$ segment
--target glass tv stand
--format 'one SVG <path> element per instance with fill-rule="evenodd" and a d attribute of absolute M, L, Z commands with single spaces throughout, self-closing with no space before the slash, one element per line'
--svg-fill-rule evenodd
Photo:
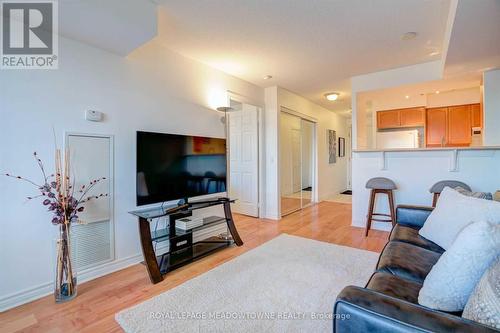
<path fill-rule="evenodd" d="M 235 226 L 231 211 L 230 204 L 236 201 L 225 197 L 215 199 L 190 202 L 186 203 L 129 212 L 138 217 L 139 231 L 143 255 L 151 282 L 155 284 L 162 281 L 166 273 L 190 263 L 221 249 L 229 247 L 234 243 L 238 246 L 244 245 Z M 213 216 L 204 218 L 203 225 L 187 230 L 182 230 L 175 227 L 175 221 L 192 215 L 194 210 L 210 207 L 222 204 L 225 217 L 217 217 Z M 226 224 L 233 239 L 221 239 L 217 237 L 211 237 L 193 243 L 193 233 L 222 223 Z M 166 217 L 169 221 L 169 225 L 163 229 L 151 231 L 150 224 L 151 219 Z M 154 243 L 169 241 L 169 251 L 163 254 L 156 255 Z"/>

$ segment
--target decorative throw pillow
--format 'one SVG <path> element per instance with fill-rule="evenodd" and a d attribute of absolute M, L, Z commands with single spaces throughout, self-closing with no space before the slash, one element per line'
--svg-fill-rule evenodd
<path fill-rule="evenodd" d="M 495 223 L 500 223 L 500 202 L 475 198 L 462 195 L 453 189 L 446 186 L 442 192 L 435 208 L 428 218 L 424 225 L 419 231 L 419 235 L 437 244 L 446 250 L 450 247 L 452 243 L 460 231 L 467 225 L 474 221 L 485 221 Z"/>
<path fill-rule="evenodd" d="M 491 326 L 497 329 L 500 329 L 500 257 L 495 261 L 492 265 L 485 273 L 478 284 L 475 288 L 466 305 L 463 312 L 462 317 L 468 319 L 479 322 L 486 325 Z"/>
<path fill-rule="evenodd" d="M 491 193 L 487 192 L 473 192 L 458 186 L 459 187 L 455 187 L 454 190 L 466 196 L 482 199 L 491 200 L 493 199 L 493 195 Z"/>
<path fill-rule="evenodd" d="M 419 304 L 435 309 L 450 312 L 462 311 L 472 292 L 484 273 L 500 253 L 500 225 L 482 221 L 470 224 L 461 231 L 449 249 L 444 252 L 427 276 L 419 293 L 418 300 Z"/>

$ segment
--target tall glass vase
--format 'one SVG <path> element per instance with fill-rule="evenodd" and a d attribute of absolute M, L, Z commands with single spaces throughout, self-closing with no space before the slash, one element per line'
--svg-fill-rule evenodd
<path fill-rule="evenodd" d="M 73 299 L 77 294 L 77 285 L 76 272 L 73 268 L 72 264 L 70 224 L 68 223 L 60 224 L 59 237 L 56 241 L 56 262 L 55 283 L 54 294 L 56 303 L 64 302 Z"/>

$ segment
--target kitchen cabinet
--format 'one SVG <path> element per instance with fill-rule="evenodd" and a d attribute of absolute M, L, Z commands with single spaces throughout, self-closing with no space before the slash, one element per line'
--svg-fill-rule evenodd
<path fill-rule="evenodd" d="M 447 139 L 447 120 L 448 108 L 431 108 L 427 109 L 426 114 L 426 141 L 427 147 L 441 147 L 446 145 Z"/>
<path fill-rule="evenodd" d="M 387 129 L 400 127 L 400 115 L 399 110 L 389 110 L 387 111 L 381 111 L 377 112 L 377 128 L 380 129 Z"/>
<path fill-rule="evenodd" d="M 421 107 L 417 108 L 413 108 L 400 110 L 400 115 L 401 127 L 415 127 L 424 126 L 425 120 L 425 109 L 424 107 Z"/>
<path fill-rule="evenodd" d="M 447 146 L 469 146 L 471 142 L 472 114 L 470 105 L 462 105 L 460 106 L 452 106 L 448 108 L 448 135 Z"/>
<path fill-rule="evenodd" d="M 434 108 L 430 108 L 426 110 L 426 147 L 457 147 L 470 146 L 472 139 L 472 127 L 482 127 L 482 112 L 480 104 L 470 104 L 466 105 L 462 105 Z"/>
<path fill-rule="evenodd" d="M 471 105 L 472 119 L 472 127 L 482 127 L 482 108 L 480 104 L 473 104 Z"/>
<path fill-rule="evenodd" d="M 415 108 L 400 109 L 381 111 L 377 112 L 377 129 L 391 129 L 398 128 L 417 127 L 424 126 L 425 120 L 425 107 L 417 107 Z"/>

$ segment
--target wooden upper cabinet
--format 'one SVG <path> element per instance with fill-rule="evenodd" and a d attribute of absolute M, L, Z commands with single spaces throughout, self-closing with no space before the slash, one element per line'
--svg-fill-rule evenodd
<path fill-rule="evenodd" d="M 452 106 L 448 107 L 448 137 L 447 146 L 469 146 L 471 142 L 471 136 L 472 118 L 471 105 L 461 105 L 459 106 Z"/>
<path fill-rule="evenodd" d="M 425 107 L 414 107 L 416 108 L 399 109 L 393 110 L 381 111 L 377 112 L 377 129 L 388 129 L 406 127 L 413 127 L 424 126 L 425 120 Z"/>
<path fill-rule="evenodd" d="M 413 108 L 400 110 L 400 117 L 401 127 L 413 127 L 424 126 L 425 122 L 425 108 L 423 107 L 419 107 L 417 108 Z"/>
<path fill-rule="evenodd" d="M 441 147 L 446 145 L 447 141 L 447 126 L 448 108 L 430 108 L 426 110 L 426 143 L 428 147 Z"/>
<path fill-rule="evenodd" d="M 395 128 L 400 127 L 400 115 L 399 110 L 391 110 L 387 111 L 381 111 L 377 112 L 377 128 L 380 129 L 384 129 Z"/>
<path fill-rule="evenodd" d="M 472 104 L 471 107 L 471 113 L 472 127 L 482 127 L 482 109 L 480 104 Z"/>

